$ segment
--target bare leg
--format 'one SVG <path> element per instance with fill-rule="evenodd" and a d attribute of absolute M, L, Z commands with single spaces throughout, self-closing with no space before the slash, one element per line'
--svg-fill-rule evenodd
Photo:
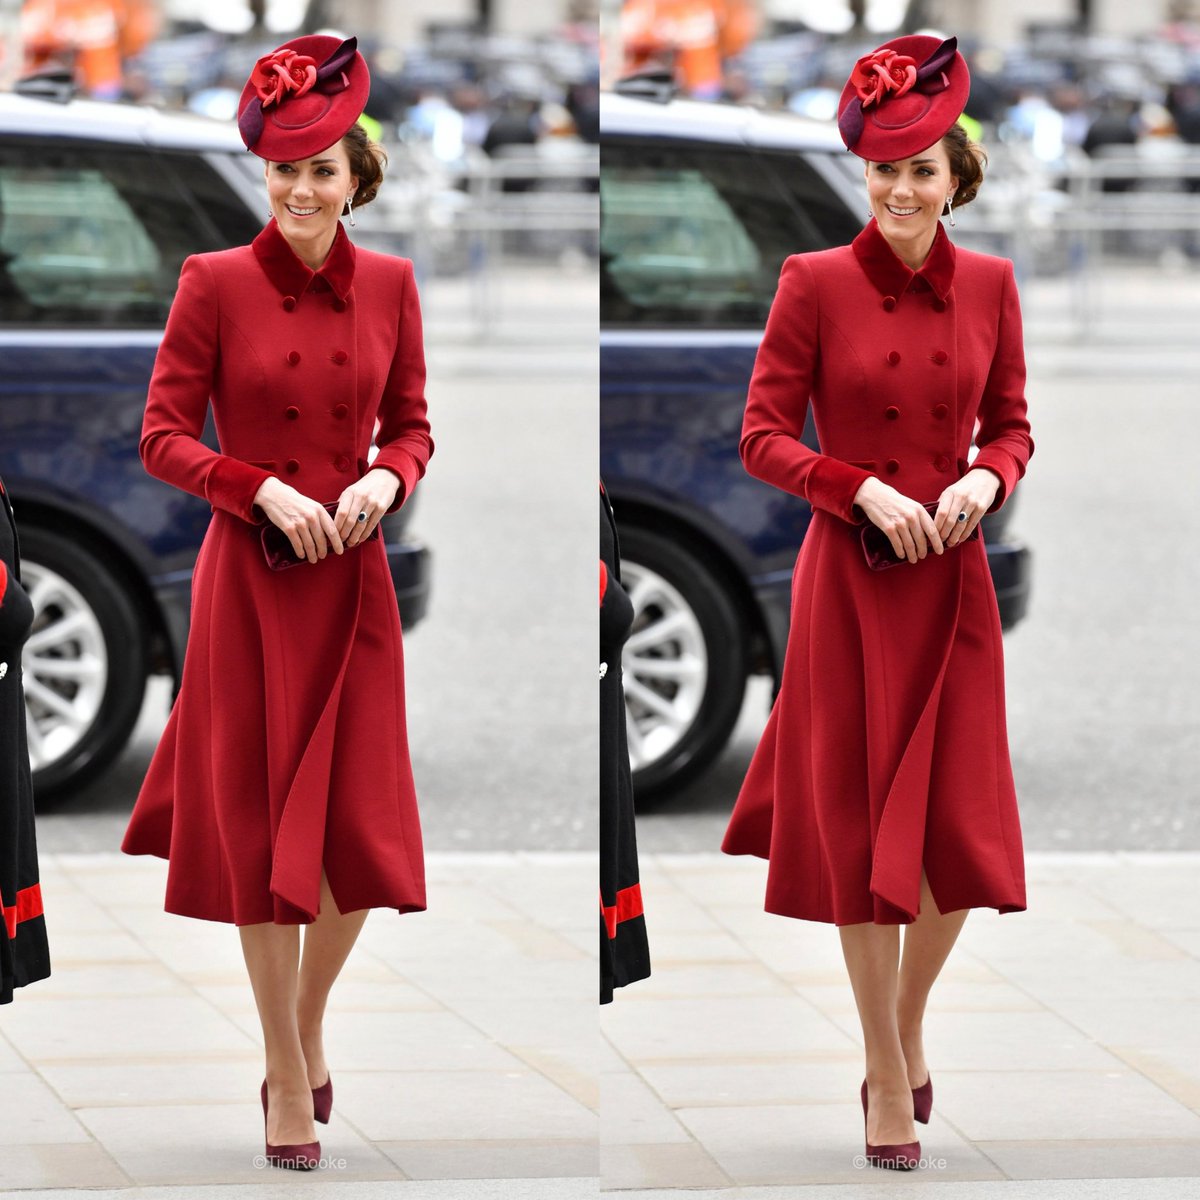
<path fill-rule="evenodd" d="M 874 1145 L 910 1143 L 917 1140 L 913 1119 L 913 1103 L 896 1018 L 899 939 L 897 926 L 863 923 L 839 927 L 843 950 L 864 1034 L 868 1096 L 867 1141 Z"/>
<path fill-rule="evenodd" d="M 915 1088 L 924 1084 L 929 1074 L 924 1056 L 922 1024 L 929 993 L 958 937 L 969 911 L 965 908 L 942 915 L 937 909 L 923 871 L 921 882 L 920 914 L 906 927 L 898 980 L 896 1013 L 899 1035 L 906 1063 L 909 1086 Z"/>
<path fill-rule="evenodd" d="M 330 991 L 358 937 L 369 911 L 365 909 L 343 914 L 337 910 L 326 876 L 322 871 L 320 913 L 306 928 L 299 972 L 296 1013 L 299 1036 L 306 1065 L 309 1088 L 317 1088 L 324 1084 L 329 1076 L 323 1049 L 322 1023 Z"/>
<path fill-rule="evenodd" d="M 268 1097 L 267 1141 L 274 1145 L 305 1144 L 316 1140 L 313 1118 L 313 1105 L 296 1018 L 297 968 L 299 950 L 297 926 L 263 923 L 238 928 L 264 1035 Z"/>

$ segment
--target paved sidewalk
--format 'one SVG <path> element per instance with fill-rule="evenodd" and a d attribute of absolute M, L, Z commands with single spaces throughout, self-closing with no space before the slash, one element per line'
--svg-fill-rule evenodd
<path fill-rule="evenodd" d="M 329 1168 L 304 1176 L 254 1164 L 264 1142 L 258 1092 L 263 1070 L 260 1031 L 234 927 L 164 914 L 165 862 L 116 854 L 43 854 L 41 868 L 54 975 L 17 992 L 14 1004 L 0 1008 L 0 1189 L 105 1188 L 142 1200 L 295 1194 L 336 1184 L 338 1199 L 561 1200 L 596 1196 L 598 1050 L 595 992 L 594 856 L 583 854 L 435 854 L 428 857 L 429 913 L 372 913 L 333 995 L 325 1036 L 336 1089 L 332 1121 L 318 1131 Z"/>
<path fill-rule="evenodd" d="M 916 1188 L 967 1200 L 1038 1200 L 1063 1197 L 1195 1197 L 1200 1187 L 1200 854 L 1035 854 L 1027 855 L 1029 911 L 1020 914 L 972 913 L 931 999 L 925 1034 L 935 1091 L 931 1122 L 917 1128 L 930 1168 L 906 1176 L 854 1164 L 863 1147 L 860 1030 L 835 928 L 765 914 L 761 908 L 765 863 L 710 854 L 644 855 L 641 863 L 654 975 L 618 993 L 601 1018 L 607 1044 L 601 1080 L 602 1186 L 649 1200 L 668 1200 L 670 1188 L 706 1188 L 713 1200 L 774 1200 L 907 1194 Z"/>

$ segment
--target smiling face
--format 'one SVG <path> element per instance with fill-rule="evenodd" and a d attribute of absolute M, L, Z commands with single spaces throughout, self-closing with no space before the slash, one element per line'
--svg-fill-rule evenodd
<path fill-rule="evenodd" d="M 922 260 L 930 247 L 947 197 L 957 189 L 959 180 L 951 174 L 948 153 L 940 142 L 910 158 L 887 162 L 866 162 L 865 171 L 871 210 L 882 232 L 898 255 L 912 266 L 911 259 Z"/>
<path fill-rule="evenodd" d="M 288 162 L 266 162 L 265 171 L 270 206 L 281 231 L 301 258 L 323 256 L 332 244 L 338 220 L 347 198 L 358 187 L 358 179 L 351 174 L 349 160 L 345 147 L 340 140 L 335 145 L 310 158 Z"/>

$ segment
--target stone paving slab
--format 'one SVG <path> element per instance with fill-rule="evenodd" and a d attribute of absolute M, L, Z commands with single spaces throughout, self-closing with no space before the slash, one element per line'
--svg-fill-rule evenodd
<path fill-rule="evenodd" d="M 54 973 L 0 1009 L 0 1189 L 34 1189 L 51 1198 L 76 1188 L 115 1198 L 282 1196 L 336 1187 L 339 1200 L 370 1197 L 470 1200 L 569 1200 L 598 1193 L 597 1078 L 600 1062 L 621 1065 L 599 1037 L 596 1014 L 594 854 L 429 854 L 427 861 L 430 913 L 371 913 L 331 1000 L 325 1042 L 335 1080 L 335 1107 L 329 1126 L 317 1128 L 327 1166 L 311 1176 L 276 1171 L 262 1163 L 261 1036 L 236 930 L 230 925 L 188 920 L 162 912 L 166 864 L 154 858 L 64 853 L 42 855 L 42 883 Z"/>
<path fill-rule="evenodd" d="M 654 1200 L 701 1188 L 710 1200 L 774 1200 L 907 1194 L 915 1187 L 958 1199 L 1200 1196 L 1200 854 L 1028 854 L 1028 912 L 1001 916 L 989 909 L 972 913 L 929 1003 L 925 1042 L 936 1089 L 931 1124 L 917 1127 L 927 1167 L 903 1178 L 862 1164 L 861 1034 L 835 928 L 763 913 L 764 864 L 756 859 L 666 853 L 642 855 L 642 879 L 654 974 L 619 992 L 600 1020 L 612 1054 L 601 1080 L 601 1169 L 603 1190 Z"/>

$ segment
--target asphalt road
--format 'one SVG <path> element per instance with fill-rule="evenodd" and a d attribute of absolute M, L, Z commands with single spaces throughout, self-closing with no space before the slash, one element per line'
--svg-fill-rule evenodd
<path fill-rule="evenodd" d="M 409 735 L 426 844 L 432 850 L 596 849 L 595 575 L 597 426 L 596 290 L 594 264 L 526 272 L 498 284 L 504 317 L 484 342 L 469 327 L 469 296 L 456 284 L 433 285 L 425 298 L 429 405 L 436 450 L 418 492 L 413 528 L 434 550 L 434 572 L 430 614 L 405 640 Z M 115 850 L 169 709 L 170 684 L 152 680 L 135 738 L 114 766 L 71 798 L 38 815 L 40 850 Z"/>
<path fill-rule="evenodd" d="M 1200 849 L 1200 688 L 1196 665 L 1200 660 L 1200 477 L 1192 451 L 1200 434 L 1196 381 L 1200 367 L 1200 350 L 1177 343 L 1153 344 L 1160 329 L 1148 315 L 1142 340 L 1134 324 L 1091 347 L 1040 345 L 1027 307 L 1030 340 L 1028 393 L 1036 450 L 1020 490 L 1014 530 L 1035 552 L 1031 614 L 1005 638 L 1009 735 L 1026 847 L 1033 850 Z M 639 848 L 668 851 L 715 850 L 771 703 L 770 685 L 758 679 L 748 688 L 745 708 L 728 750 L 703 780 L 639 817 Z M 1183 294 L 1196 312 L 1195 285 Z M 1178 318 L 1182 300 L 1169 306 Z"/>

